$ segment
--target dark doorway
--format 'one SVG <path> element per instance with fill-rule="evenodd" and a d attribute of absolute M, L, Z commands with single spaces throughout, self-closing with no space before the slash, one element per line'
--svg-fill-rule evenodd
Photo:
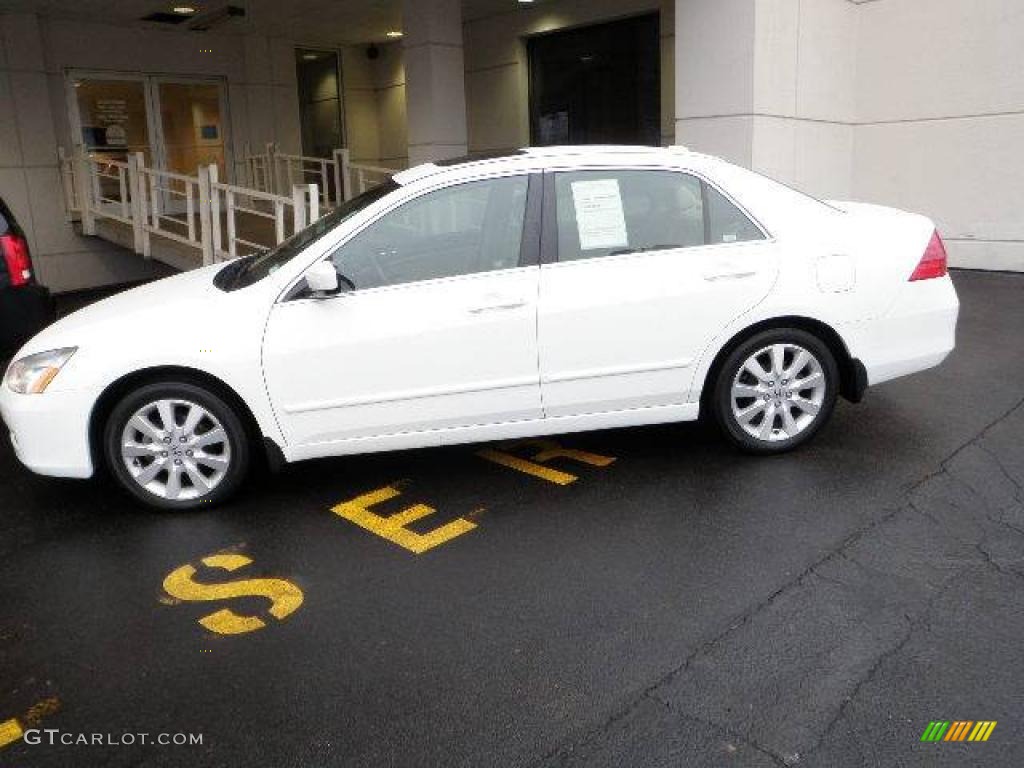
<path fill-rule="evenodd" d="M 660 48 L 658 14 L 652 14 L 598 25 L 544 34 L 529 39 L 531 143 L 535 145 L 571 144 L 660 144 Z"/>
<path fill-rule="evenodd" d="M 297 48 L 296 53 L 297 76 L 303 155 L 317 157 L 330 157 L 333 150 L 343 146 L 342 116 L 340 93 L 340 77 L 337 52 Z"/>

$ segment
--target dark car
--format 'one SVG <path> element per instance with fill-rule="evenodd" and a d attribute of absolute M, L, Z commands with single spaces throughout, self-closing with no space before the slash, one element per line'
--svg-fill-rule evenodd
<path fill-rule="evenodd" d="M 0 198 L 0 361 L 6 361 L 28 339 L 55 319 L 54 302 L 48 289 L 37 283 L 27 241 L 20 227 L 4 201 Z"/>

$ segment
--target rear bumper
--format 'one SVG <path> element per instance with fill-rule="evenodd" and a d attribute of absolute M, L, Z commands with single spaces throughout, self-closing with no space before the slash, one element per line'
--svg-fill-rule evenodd
<path fill-rule="evenodd" d="M 0 289 L 0 359 L 5 359 L 14 353 L 29 339 L 55 320 L 56 316 L 54 300 L 48 289 L 42 286 L 31 285 L 22 287 Z"/>
<path fill-rule="evenodd" d="M 867 385 L 874 385 L 902 376 L 931 368 L 941 363 L 955 348 L 955 334 L 960 304 L 951 280 L 947 277 L 908 283 L 888 315 L 868 321 L 845 325 L 840 329 L 852 355 L 864 365 Z"/>
<path fill-rule="evenodd" d="M 93 476 L 94 468 L 89 446 L 88 417 L 92 401 L 89 393 L 73 391 L 67 392 L 49 392 L 39 395 L 18 395 L 0 386 L 0 415 L 9 432 L 17 458 L 29 469 L 38 474 L 69 478 L 87 478 Z"/>

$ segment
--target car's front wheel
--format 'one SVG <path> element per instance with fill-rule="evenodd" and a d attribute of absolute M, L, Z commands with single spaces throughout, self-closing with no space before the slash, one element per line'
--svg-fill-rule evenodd
<path fill-rule="evenodd" d="M 839 372 L 834 356 L 827 345 L 814 335 L 799 329 L 774 329 L 757 334 L 739 345 L 727 358 L 719 373 L 714 394 L 714 413 L 725 435 L 741 449 L 755 453 L 778 453 L 793 449 L 807 441 L 825 424 L 834 407 L 839 387 Z"/>
<path fill-rule="evenodd" d="M 216 394 L 199 385 L 185 382 L 148 384 L 125 396 L 112 410 L 106 424 L 104 439 L 107 464 L 119 484 L 143 502 L 162 509 L 182 510 L 219 503 L 234 493 L 245 478 L 250 458 L 249 444 L 244 426 L 232 407 Z"/>

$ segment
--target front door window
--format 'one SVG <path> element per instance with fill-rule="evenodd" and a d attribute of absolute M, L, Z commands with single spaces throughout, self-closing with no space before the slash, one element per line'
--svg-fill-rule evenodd
<path fill-rule="evenodd" d="M 331 257 L 338 271 L 359 289 L 371 288 L 513 268 L 519 265 L 529 177 L 523 175 L 469 182 L 428 193 L 404 204 L 375 222 L 340 247 Z"/>

